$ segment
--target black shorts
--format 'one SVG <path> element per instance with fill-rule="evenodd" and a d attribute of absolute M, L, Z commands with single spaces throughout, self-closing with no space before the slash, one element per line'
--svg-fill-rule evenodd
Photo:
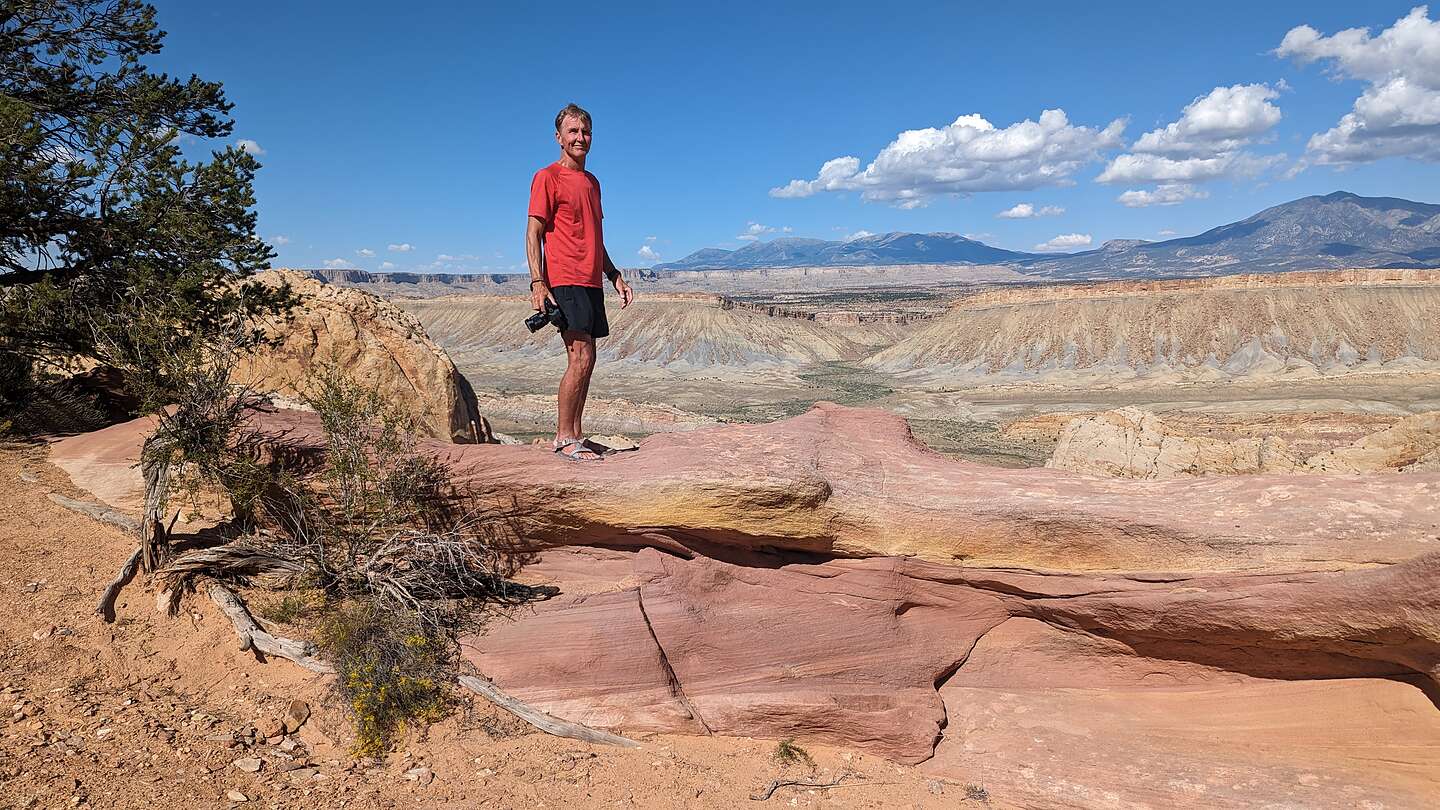
<path fill-rule="evenodd" d="M 599 288 L 574 285 L 565 285 L 551 288 L 552 295 L 566 318 L 567 326 L 566 331 L 576 331 L 585 333 L 597 339 L 609 336 L 609 327 L 605 309 L 603 289 Z"/>

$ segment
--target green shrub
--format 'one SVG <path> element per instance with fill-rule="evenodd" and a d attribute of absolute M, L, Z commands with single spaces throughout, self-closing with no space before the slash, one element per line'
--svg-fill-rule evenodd
<path fill-rule="evenodd" d="M 412 614 L 385 609 L 370 600 L 356 599 L 334 605 L 318 627 L 317 644 L 337 670 L 336 688 L 350 711 L 356 729 L 355 755 L 381 757 L 389 748 L 394 737 L 410 723 L 434 723 L 446 714 L 450 644 L 426 627 Z"/>
<path fill-rule="evenodd" d="M 792 737 L 778 742 L 772 755 L 774 759 L 784 765 L 803 765 L 814 768 L 815 764 L 812 758 L 807 751 L 796 744 Z"/>
<path fill-rule="evenodd" d="M 324 594 L 318 590 L 289 592 L 260 605 L 259 612 L 268 620 L 281 624 L 294 625 L 312 617 L 324 608 Z"/>

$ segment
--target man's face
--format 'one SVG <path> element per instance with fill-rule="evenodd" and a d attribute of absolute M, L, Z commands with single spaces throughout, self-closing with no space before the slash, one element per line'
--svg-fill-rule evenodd
<path fill-rule="evenodd" d="M 590 125 L 578 116 L 566 116 L 562 121 L 560 130 L 556 135 L 557 141 L 564 152 L 576 161 L 583 161 L 590 148 L 592 135 Z"/>

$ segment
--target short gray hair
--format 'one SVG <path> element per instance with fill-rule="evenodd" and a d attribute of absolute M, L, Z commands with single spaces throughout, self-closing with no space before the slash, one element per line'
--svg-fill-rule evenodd
<path fill-rule="evenodd" d="M 555 129 L 558 134 L 561 130 L 564 119 L 569 116 L 573 116 L 581 119 L 587 127 L 592 126 L 592 120 L 590 114 L 584 109 L 573 103 L 569 103 L 556 115 L 555 122 Z"/>

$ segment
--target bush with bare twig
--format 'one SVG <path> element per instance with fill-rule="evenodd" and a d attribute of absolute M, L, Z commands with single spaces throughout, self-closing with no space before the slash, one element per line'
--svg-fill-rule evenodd
<path fill-rule="evenodd" d="M 454 679 L 455 633 L 489 611 L 546 595 L 548 591 L 508 581 L 517 561 L 510 513 L 470 508 L 450 488 L 446 466 L 419 446 L 412 419 L 401 409 L 350 380 L 333 364 L 324 364 L 314 372 L 306 401 L 318 414 L 325 440 L 323 464 L 309 473 L 262 463 L 253 456 L 227 450 L 214 479 L 228 487 L 239 481 L 246 491 L 230 494 L 232 502 L 246 505 L 250 522 L 229 542 L 186 551 L 157 572 L 174 599 L 202 575 L 224 580 L 255 580 L 319 592 L 326 601 L 315 634 L 321 652 L 337 671 L 336 687 L 357 722 L 357 752 L 372 755 L 383 750 L 406 721 L 426 722 L 444 709 L 445 684 Z M 256 476 L 233 474 L 231 469 L 243 465 Z"/>

